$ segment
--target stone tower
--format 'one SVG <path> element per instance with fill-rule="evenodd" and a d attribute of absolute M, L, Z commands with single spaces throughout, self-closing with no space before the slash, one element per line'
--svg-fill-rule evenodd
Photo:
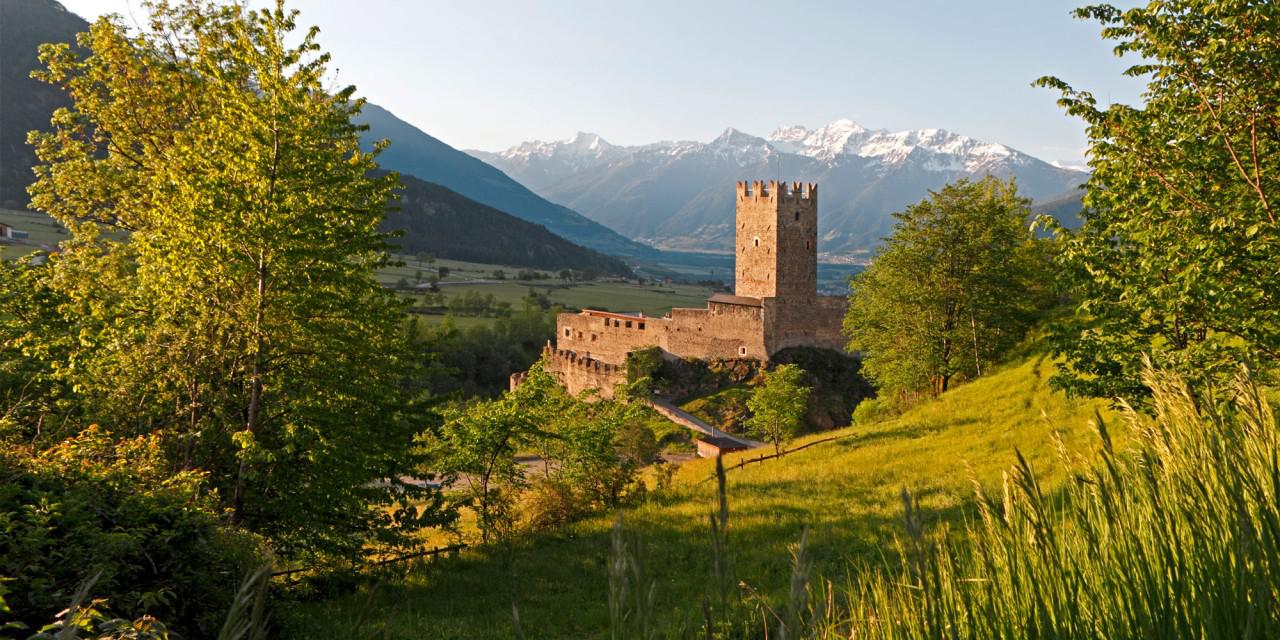
<path fill-rule="evenodd" d="M 801 302 L 815 298 L 817 285 L 817 184 L 754 181 L 737 183 L 736 208 L 735 295 L 756 298 L 779 298 L 778 302 Z"/>

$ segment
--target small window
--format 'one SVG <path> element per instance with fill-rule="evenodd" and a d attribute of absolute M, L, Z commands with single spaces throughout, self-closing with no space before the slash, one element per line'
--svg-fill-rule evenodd
<path fill-rule="evenodd" d="M 806 239 L 805 246 L 806 250 L 810 249 L 811 247 L 811 242 L 807 240 Z"/>
<path fill-rule="evenodd" d="M 613 325 L 616 329 L 616 327 L 620 327 L 621 325 L 620 321 L 615 319 L 613 323 Z"/>
<path fill-rule="evenodd" d="M 570 337 L 571 333 L 571 331 L 568 327 L 564 330 L 564 334 L 566 337 Z"/>
<path fill-rule="evenodd" d="M 602 321 L 604 322 L 604 326 L 607 327 L 609 326 L 610 322 L 608 318 L 606 318 Z"/>
<path fill-rule="evenodd" d="M 593 342 L 597 340 L 597 335 L 593 333 L 591 336 L 591 341 Z"/>
<path fill-rule="evenodd" d="M 645 324 L 644 322 L 640 322 L 639 324 L 638 322 L 638 329 L 640 330 L 644 330 L 645 328 Z"/>
<path fill-rule="evenodd" d="M 754 246 L 756 246 L 758 247 L 760 243 L 760 239 L 757 237 L 755 238 L 754 239 Z"/>
<path fill-rule="evenodd" d="M 745 356 L 747 353 L 747 348 L 744 346 L 740 346 L 739 349 L 739 355 Z"/>
<path fill-rule="evenodd" d="M 799 211 L 796 211 L 794 215 L 794 220 L 798 222 L 800 219 L 800 215 L 801 215 Z"/>
<path fill-rule="evenodd" d="M 629 329 L 632 328 L 632 321 L 629 320 L 625 322 L 625 327 Z"/>

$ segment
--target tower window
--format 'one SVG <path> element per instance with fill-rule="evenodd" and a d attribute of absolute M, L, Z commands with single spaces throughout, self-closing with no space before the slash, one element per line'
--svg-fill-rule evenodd
<path fill-rule="evenodd" d="M 760 243 L 760 239 L 757 237 L 755 238 L 754 239 L 754 246 L 756 246 L 758 247 Z"/>
<path fill-rule="evenodd" d="M 567 327 L 564 331 L 564 333 L 566 337 L 570 337 L 571 334 L 571 330 L 568 328 Z"/>
<path fill-rule="evenodd" d="M 811 242 L 807 240 L 806 239 L 805 246 L 806 250 L 809 250 L 811 247 Z"/>
<path fill-rule="evenodd" d="M 794 213 L 794 217 L 795 221 L 799 221 L 800 219 L 800 213 L 801 212 L 797 211 Z"/>

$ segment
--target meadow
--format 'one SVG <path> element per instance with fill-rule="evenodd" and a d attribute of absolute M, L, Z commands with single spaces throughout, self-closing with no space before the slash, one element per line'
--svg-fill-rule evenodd
<path fill-rule="evenodd" d="M 1085 454 L 1097 450 L 1097 440 L 1088 425 L 1096 410 L 1107 413 L 1102 402 L 1072 400 L 1048 388 L 1053 363 L 1033 356 L 890 419 L 799 439 L 791 447 L 834 435 L 840 438 L 775 460 L 746 466 L 728 473 L 729 545 L 737 577 L 749 592 L 776 606 L 786 598 L 791 572 L 788 549 L 808 526 L 808 555 L 818 576 L 843 577 L 851 568 L 893 553 L 895 539 L 904 534 L 900 493 L 905 488 L 917 496 L 930 524 L 961 524 L 971 513 L 972 479 L 992 487 L 1016 461 L 1015 449 L 1038 471 L 1047 491 L 1063 483 L 1053 432 L 1068 449 Z M 392 568 L 375 584 L 333 600 L 300 605 L 288 618 L 295 637 L 513 638 L 513 606 L 528 637 L 607 637 L 609 625 L 607 566 L 614 515 L 600 515 L 553 532 L 527 536 L 513 547 L 467 551 L 456 557 Z M 717 499 L 711 460 L 696 460 L 680 466 L 671 488 L 651 494 L 649 501 L 623 512 L 626 529 L 636 536 L 643 568 L 655 581 L 655 609 L 663 629 L 680 629 L 700 620 L 699 604 L 710 583 L 713 563 L 707 518 Z M 728 467 L 753 453 L 726 455 Z"/>
<path fill-rule="evenodd" d="M 0 222 L 21 231 L 26 231 L 30 236 L 26 239 L 12 243 L 0 243 L 0 258 L 13 259 L 39 250 L 43 247 L 50 247 L 69 237 L 61 226 L 54 222 L 45 214 L 7 209 L 0 209 Z"/>

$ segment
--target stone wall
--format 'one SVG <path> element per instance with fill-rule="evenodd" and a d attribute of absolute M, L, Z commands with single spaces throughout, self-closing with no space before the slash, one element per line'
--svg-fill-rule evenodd
<path fill-rule="evenodd" d="M 737 184 L 735 231 L 735 295 L 759 298 L 782 297 L 812 297 L 816 290 L 817 190 L 815 184 L 755 181 L 749 185 L 743 181 Z"/>
<path fill-rule="evenodd" d="M 772 355 L 787 347 L 810 346 L 842 351 L 846 340 L 840 332 L 846 303 L 842 297 L 817 297 L 817 186 L 813 184 L 756 181 L 737 183 L 735 269 L 735 296 L 717 295 L 702 309 L 676 308 L 663 318 L 589 310 L 557 316 L 557 349 L 547 351 L 550 369 L 572 394 L 594 387 L 611 397 L 614 385 L 624 382 L 627 353 L 655 345 L 669 356 L 709 361 L 751 359 L 766 363 Z M 512 386 L 521 382 L 513 377 Z"/>
<path fill-rule="evenodd" d="M 666 342 L 659 344 L 665 351 L 682 358 L 690 357 L 707 360 L 723 360 L 743 358 L 766 360 L 768 355 L 764 339 L 763 307 L 709 302 L 706 309 L 673 309 L 666 330 Z"/>
<path fill-rule="evenodd" d="M 548 347 L 544 352 L 547 370 L 570 394 L 575 396 L 588 389 L 597 389 L 601 398 L 613 398 L 615 386 L 626 382 L 625 366 L 607 363 L 564 349 L 553 350 Z"/>
<path fill-rule="evenodd" d="M 580 313 L 561 313 L 557 318 L 557 346 L 561 349 L 570 350 L 591 358 L 617 364 L 625 363 L 626 353 L 648 346 L 662 346 L 665 340 L 664 319 L 639 316 L 630 316 L 588 310 Z"/>
<path fill-rule="evenodd" d="M 770 355 L 786 347 L 803 346 L 819 347 L 842 351 L 846 341 L 842 334 L 842 326 L 846 305 L 845 297 L 814 296 L 806 301 L 765 299 L 765 339 Z"/>

